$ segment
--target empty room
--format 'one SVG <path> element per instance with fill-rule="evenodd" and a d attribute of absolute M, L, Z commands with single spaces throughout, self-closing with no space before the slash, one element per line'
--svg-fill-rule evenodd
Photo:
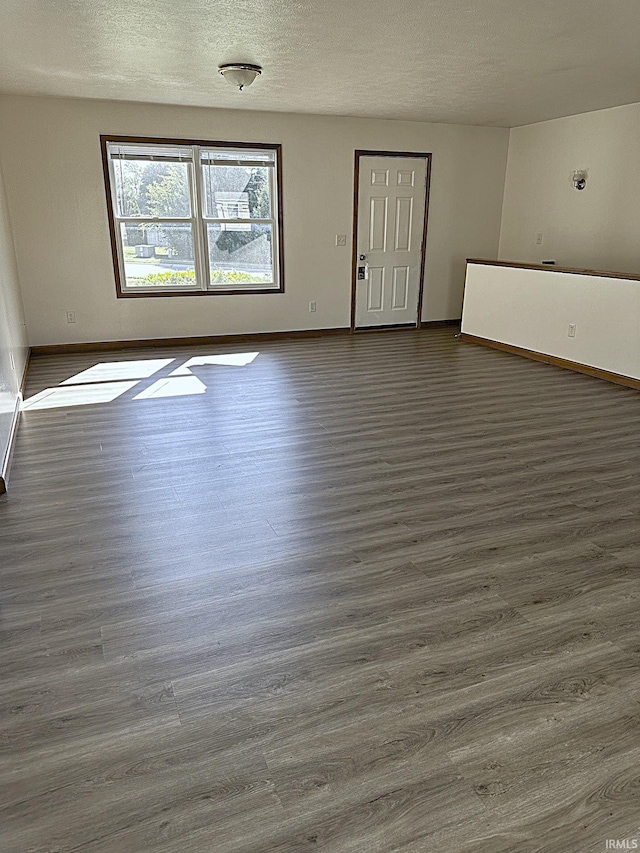
<path fill-rule="evenodd" d="M 131 0 L 4 0 L 0 13 L 0 851 L 15 853 L 586 853 L 640 849 L 640 235 L 640 7 L 632 0 L 512 3 L 505 0 L 341 1 Z"/>

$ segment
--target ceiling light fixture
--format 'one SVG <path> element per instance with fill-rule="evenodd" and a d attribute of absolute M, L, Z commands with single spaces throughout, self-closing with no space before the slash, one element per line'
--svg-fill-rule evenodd
<path fill-rule="evenodd" d="M 226 81 L 235 86 L 241 91 L 246 87 L 251 85 L 254 81 L 262 72 L 261 66 L 247 63 L 235 63 L 231 64 L 226 64 L 219 66 L 219 73 L 223 76 Z"/>

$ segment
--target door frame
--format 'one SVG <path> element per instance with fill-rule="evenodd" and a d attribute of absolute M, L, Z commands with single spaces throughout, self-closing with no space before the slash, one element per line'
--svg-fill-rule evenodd
<path fill-rule="evenodd" d="M 352 239 L 352 273 L 350 333 L 391 329 L 408 328 L 402 324 L 391 326 L 385 326 L 357 329 L 355 325 L 356 309 L 357 265 L 357 234 L 359 193 L 360 159 L 366 156 L 425 159 L 425 196 L 422 241 L 416 326 L 408 327 L 420 329 L 422 325 L 421 317 L 423 300 L 429 202 L 431 173 L 432 153 L 379 150 L 371 150 L 355 149 L 354 176 L 354 193 Z"/>

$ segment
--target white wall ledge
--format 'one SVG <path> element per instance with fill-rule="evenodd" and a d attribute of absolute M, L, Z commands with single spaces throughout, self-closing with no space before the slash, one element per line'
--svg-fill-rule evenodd
<path fill-rule="evenodd" d="M 640 380 L 640 276 L 573 268 L 470 259 L 467 264 L 461 331 L 464 335 L 551 357 L 564 366 L 584 366 L 610 374 Z M 575 337 L 569 336 L 569 326 L 575 326 Z"/>

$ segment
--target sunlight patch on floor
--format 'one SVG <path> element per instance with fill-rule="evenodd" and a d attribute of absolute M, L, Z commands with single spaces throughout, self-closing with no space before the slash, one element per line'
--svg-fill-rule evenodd
<path fill-rule="evenodd" d="M 190 368 L 197 366 L 210 365 L 245 366 L 253 362 L 260 352 L 252 352 L 250 353 L 230 353 L 230 354 L 194 356 L 188 360 L 182 365 L 171 372 L 172 376 L 186 375 L 191 372 Z"/>
<path fill-rule="evenodd" d="M 138 400 L 202 394 L 206 392 L 207 388 L 196 376 L 191 375 L 187 376 L 173 377 L 168 377 L 156 380 L 152 385 L 135 395 L 133 399 Z"/>
<path fill-rule="evenodd" d="M 59 386 L 45 389 L 23 402 L 22 411 L 28 411 L 87 405 L 112 402 L 175 362 L 176 358 L 128 360 L 98 363 L 60 382 Z M 259 352 L 193 356 L 167 375 L 157 379 L 137 393 L 132 400 L 142 400 L 206 394 L 207 386 L 193 373 L 191 368 L 208 365 L 243 366 L 251 364 L 258 356 Z"/>
<path fill-rule="evenodd" d="M 111 402 L 138 384 L 137 380 L 128 382 L 101 382 L 97 384 L 89 384 L 47 388 L 22 403 L 22 410 L 27 411 L 96 404 Z"/>
<path fill-rule="evenodd" d="M 151 376 L 177 359 L 168 357 L 167 359 L 158 359 L 99 363 L 63 381 L 60 385 L 66 385 L 106 381 L 113 381 L 133 379 L 143 379 Z"/>

